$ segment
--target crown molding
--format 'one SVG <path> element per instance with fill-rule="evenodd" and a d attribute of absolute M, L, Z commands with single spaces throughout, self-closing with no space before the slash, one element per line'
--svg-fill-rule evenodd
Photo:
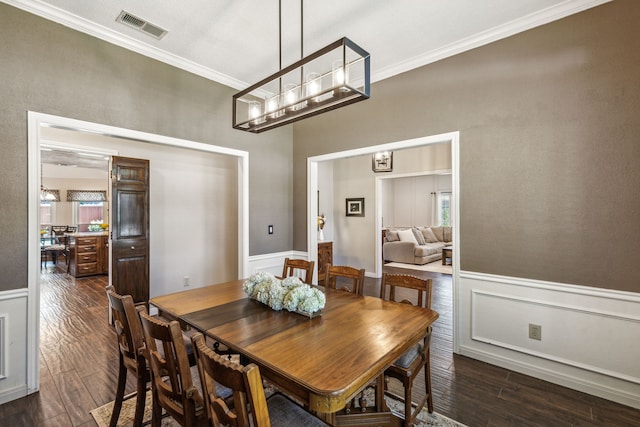
<path fill-rule="evenodd" d="M 133 38 L 116 32 L 110 29 L 58 8 L 36 0 L 1 0 L 3 2 L 46 19 L 103 40 L 110 43 L 184 70 L 208 79 L 239 90 L 246 88 L 248 84 L 239 80 L 176 55 L 172 54 Z"/>
<path fill-rule="evenodd" d="M 427 52 L 385 68 L 372 71 L 371 82 L 382 80 L 438 61 L 511 36 L 528 30 L 566 17 L 600 5 L 613 0 L 567 0 L 559 4 L 485 31 L 440 48 Z"/>
<path fill-rule="evenodd" d="M 244 89 L 250 84 L 165 51 L 72 14 L 38 0 L 0 0 L 3 2 L 41 17 L 140 54 L 157 60 L 238 90 Z M 372 71 L 371 82 L 379 81 L 490 43 L 606 3 L 613 0 L 566 0 L 559 4 L 461 40 L 438 49 L 427 52 L 385 68 Z"/>

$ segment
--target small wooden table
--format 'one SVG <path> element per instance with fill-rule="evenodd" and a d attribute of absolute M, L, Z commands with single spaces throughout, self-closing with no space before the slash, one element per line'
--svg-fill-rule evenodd
<path fill-rule="evenodd" d="M 447 246 L 443 248 L 442 257 L 442 265 L 452 264 L 453 259 L 452 256 L 453 247 L 451 246 Z M 447 262 L 447 259 L 450 259 L 450 262 Z"/>
<path fill-rule="evenodd" d="M 176 318 L 185 326 L 190 326 L 242 355 L 259 366 L 261 373 L 283 391 L 299 399 L 329 423 L 336 425 L 335 414 L 370 383 L 381 378 L 381 374 L 406 351 L 423 338 L 429 327 L 439 316 L 432 310 L 386 301 L 379 298 L 364 296 L 323 288 L 326 294 L 326 304 L 321 317 L 310 318 L 286 311 L 276 311 L 248 297 L 242 290 L 243 280 L 229 282 L 152 298 L 149 303 L 159 308 L 163 315 Z M 377 407 L 385 407 L 382 393 L 378 393 Z"/>

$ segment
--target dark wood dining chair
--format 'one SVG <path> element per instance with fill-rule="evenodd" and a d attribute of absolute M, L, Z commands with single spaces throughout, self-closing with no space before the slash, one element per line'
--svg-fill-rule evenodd
<path fill-rule="evenodd" d="M 56 236 L 60 236 L 67 232 L 67 227 L 66 225 L 62 226 L 57 226 L 53 225 L 51 226 L 51 230 Z"/>
<path fill-rule="evenodd" d="M 124 399 L 124 395 L 128 371 L 136 378 L 136 405 L 133 426 L 142 426 L 147 386 L 150 376 L 144 353 L 144 339 L 140 321 L 136 307 L 131 296 L 117 294 L 112 286 L 107 286 L 106 291 L 113 319 L 113 324 L 117 337 L 119 356 L 119 365 L 118 382 L 113 410 L 109 426 L 116 427 Z"/>
<path fill-rule="evenodd" d="M 283 279 L 291 276 L 298 275 L 295 273 L 300 272 L 304 273 L 304 277 L 302 281 L 307 284 L 312 284 L 312 278 L 313 278 L 315 262 L 299 259 L 295 259 L 285 258 L 285 260 L 282 275 L 278 278 Z"/>
<path fill-rule="evenodd" d="M 67 235 L 65 237 L 64 245 L 65 243 L 64 255 L 66 259 L 67 273 L 71 272 L 70 271 L 71 247 L 70 248 L 71 237 Z M 75 233 L 77 230 L 77 226 L 66 226 L 66 233 Z"/>
<path fill-rule="evenodd" d="M 267 399 L 258 365 L 250 364 L 244 366 L 229 360 L 223 356 L 216 353 L 206 345 L 203 334 L 197 333 L 192 338 L 202 386 L 205 406 L 210 425 L 214 427 L 224 426 L 247 427 L 294 426 L 317 427 L 328 425 L 277 391 Z M 229 407 L 226 401 L 218 397 L 217 383 L 233 390 L 233 404 Z"/>
<path fill-rule="evenodd" d="M 51 259 L 53 263 L 54 267 L 56 267 L 59 256 L 66 256 L 65 251 L 65 238 L 64 234 L 67 230 L 67 226 L 60 226 L 52 225 L 50 228 L 50 237 L 48 242 L 41 240 L 41 264 L 46 264 L 47 259 Z"/>
<path fill-rule="evenodd" d="M 139 313 L 146 345 L 146 356 L 151 369 L 152 390 L 153 394 L 152 427 L 161 427 L 162 409 L 183 427 L 193 427 L 207 424 L 207 418 L 202 395 L 195 385 L 183 336 L 179 323 L 175 320 L 169 321 L 148 314 L 145 306 L 137 308 Z"/>
<path fill-rule="evenodd" d="M 347 291 L 359 295 L 363 295 L 365 271 L 365 268 L 359 269 L 349 266 L 336 266 L 328 264 L 326 268 L 324 286 L 329 288 Z"/>
<path fill-rule="evenodd" d="M 383 373 L 388 377 L 395 378 L 402 382 L 404 389 L 405 419 L 405 425 L 412 426 L 416 423 L 416 417 L 424 407 L 426 402 L 429 413 L 433 412 L 433 402 L 431 388 L 430 361 L 430 352 L 431 326 L 421 341 L 410 349 Z M 381 286 L 380 297 L 387 300 L 416 305 L 427 309 L 431 309 L 432 280 L 419 278 L 414 276 L 401 274 L 383 274 Z M 414 380 L 422 369 L 424 369 L 425 381 L 425 395 L 413 411 L 412 400 L 412 392 Z M 386 393 L 391 394 L 387 389 Z"/>

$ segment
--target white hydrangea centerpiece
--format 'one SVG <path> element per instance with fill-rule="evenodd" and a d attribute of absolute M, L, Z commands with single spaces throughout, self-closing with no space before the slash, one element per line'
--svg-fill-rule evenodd
<path fill-rule="evenodd" d="M 259 272 L 250 276 L 243 284 L 243 290 L 252 298 L 268 306 L 274 310 L 280 310 L 285 309 L 289 311 L 301 313 L 312 317 L 324 308 L 326 301 L 325 294 L 317 288 L 309 285 L 302 282 L 300 278 L 293 276 L 281 280 L 277 278 L 272 274 L 267 272 Z"/>

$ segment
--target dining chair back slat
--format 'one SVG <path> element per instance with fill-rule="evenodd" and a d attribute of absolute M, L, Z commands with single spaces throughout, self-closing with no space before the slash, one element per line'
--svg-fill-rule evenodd
<path fill-rule="evenodd" d="M 206 346 L 204 337 L 198 333 L 192 337 L 193 345 L 203 390 L 204 403 L 211 426 L 226 425 L 237 427 L 269 427 L 270 423 L 265 395 L 258 367 L 253 364 L 243 366 L 231 361 L 215 352 Z M 231 409 L 223 399 L 217 397 L 216 382 L 221 384 L 233 390 L 233 404 Z M 248 407 L 252 407 L 249 413 Z"/>
<path fill-rule="evenodd" d="M 316 427 L 326 427 L 327 424 L 279 392 L 272 393 L 267 399 L 258 365 L 251 363 L 244 366 L 216 353 L 208 347 L 202 334 L 198 333 L 192 337 L 194 350 L 199 370 L 207 414 L 212 427 L 226 426 L 245 427 L 295 426 Z M 232 403 L 221 399 L 216 388 L 217 384 L 232 390 Z"/>
<path fill-rule="evenodd" d="M 282 276 L 278 278 L 282 279 L 293 276 L 299 276 L 299 274 L 304 274 L 304 277 L 301 277 L 302 281 L 307 284 L 312 284 L 315 262 L 306 260 L 298 259 L 285 258 Z"/>
<path fill-rule="evenodd" d="M 206 420 L 206 413 L 203 406 L 203 398 L 193 382 L 187 351 L 180 326 L 177 321 L 166 321 L 160 318 L 151 316 L 146 312 L 146 307 L 139 307 L 138 310 L 142 326 L 147 351 L 146 355 L 150 363 L 153 388 L 152 424 L 159 427 L 163 409 L 182 426 L 188 427 L 198 425 Z"/>
<path fill-rule="evenodd" d="M 365 271 L 365 268 L 359 269 L 349 266 L 336 266 L 328 264 L 326 268 L 324 286 L 329 288 L 347 291 L 359 295 L 363 295 Z M 350 287 L 345 285 L 345 280 L 348 284 L 350 280 Z"/>
<path fill-rule="evenodd" d="M 110 421 L 110 427 L 116 427 L 124 399 L 124 394 L 126 383 L 127 373 L 131 372 L 136 379 L 136 394 L 137 398 L 134 419 L 134 426 L 141 426 L 143 420 L 146 391 L 146 385 L 150 378 L 144 353 L 144 340 L 139 317 L 131 295 L 120 295 L 115 292 L 114 287 L 110 285 L 106 289 L 108 299 L 112 315 L 112 322 L 117 338 L 119 357 L 119 374 L 114 407 Z"/>

